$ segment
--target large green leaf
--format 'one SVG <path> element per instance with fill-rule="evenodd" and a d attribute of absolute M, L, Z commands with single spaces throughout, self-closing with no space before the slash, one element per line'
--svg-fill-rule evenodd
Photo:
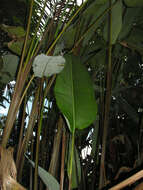
<path fill-rule="evenodd" d="M 46 188 L 47 186 L 49 190 L 60 190 L 60 186 L 56 179 L 49 173 L 41 167 L 39 165 L 38 167 L 38 174 L 46 186 Z M 33 166 L 31 167 L 35 167 L 35 163 L 26 156 L 26 157 L 31 165 Z"/>
<path fill-rule="evenodd" d="M 55 86 L 55 95 L 57 103 L 58 106 L 65 117 L 67 121 L 67 123 L 71 132 L 75 132 L 75 128 L 82 129 L 87 127 L 95 120 L 97 111 L 97 107 L 94 96 L 93 85 L 87 70 L 81 62 L 80 58 L 76 56 L 70 55 L 66 55 L 65 57 L 66 61 L 66 65 L 63 71 L 58 75 Z"/>
<path fill-rule="evenodd" d="M 125 4 L 130 7 L 138 7 L 143 6 L 143 0 L 124 0 Z"/>
<path fill-rule="evenodd" d="M 117 1 L 117 2 L 112 9 L 112 16 L 111 27 L 112 25 L 111 29 L 112 33 L 111 31 L 112 41 L 111 39 L 112 44 L 116 44 L 115 43 L 122 28 L 122 1 L 121 0 Z M 109 40 L 109 21 L 108 16 L 105 24 L 103 35 L 106 42 L 107 41 Z"/>

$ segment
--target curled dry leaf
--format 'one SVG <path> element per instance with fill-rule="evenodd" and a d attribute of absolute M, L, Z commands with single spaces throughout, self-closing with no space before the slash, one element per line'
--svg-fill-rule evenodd
<path fill-rule="evenodd" d="M 1 146 L 0 147 L 0 189 L 3 190 L 25 190 L 25 188 L 20 185 L 16 180 L 17 174 L 17 172 L 14 160 L 13 159 L 13 148 L 9 147 L 10 148 L 6 149 Z"/>

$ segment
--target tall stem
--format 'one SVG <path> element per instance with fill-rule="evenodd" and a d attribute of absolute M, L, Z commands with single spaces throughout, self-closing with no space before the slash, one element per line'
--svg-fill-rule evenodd
<path fill-rule="evenodd" d="M 100 169 L 100 174 L 99 189 L 101 189 L 105 184 L 105 161 L 106 147 L 107 131 L 108 131 L 109 117 L 110 107 L 111 97 L 112 79 L 111 80 L 112 74 L 112 11 L 110 8 L 109 15 L 109 39 L 108 56 L 108 62 L 107 79 L 106 88 L 105 103 L 104 114 L 103 131 L 102 148 L 101 158 Z M 111 7 L 112 3 L 112 1 L 110 0 L 109 3 L 109 7 Z"/>
<path fill-rule="evenodd" d="M 69 186 L 68 190 L 71 190 L 72 176 L 72 165 L 73 161 L 74 147 L 74 143 L 75 133 L 75 129 L 74 132 L 72 134 L 72 139 L 71 148 L 70 157 L 69 170 Z"/>

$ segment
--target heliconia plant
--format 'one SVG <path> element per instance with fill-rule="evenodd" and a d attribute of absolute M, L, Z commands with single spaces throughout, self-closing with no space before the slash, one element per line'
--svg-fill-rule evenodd
<path fill-rule="evenodd" d="M 6 25 L 4 24 L 0 25 L 0 29 L 6 33 L 12 40 L 4 44 L 9 50 L 8 54 L 0 57 L 0 82 L 4 85 L 10 81 L 15 79 L 15 84 L 14 88 L 10 93 L 10 105 L 6 120 L 5 125 L 2 129 L 2 137 L 0 149 L 0 162 L 2 162 L 0 169 L 0 175 L 2 183 L 2 188 L 7 190 L 7 184 L 14 185 L 13 189 L 23 189 L 22 182 L 25 167 L 30 167 L 29 162 L 31 166 L 27 181 L 29 180 L 29 190 L 43 190 L 46 184 L 47 190 L 80 189 L 87 189 L 86 185 L 90 185 L 91 189 L 101 189 L 108 183 L 108 176 L 106 176 L 106 166 L 113 170 L 112 163 L 106 164 L 105 157 L 107 153 L 115 152 L 114 147 L 116 141 L 127 142 L 126 146 L 131 145 L 130 140 L 121 134 L 107 142 L 108 130 L 112 116 L 111 111 L 117 123 L 119 122 L 118 117 L 120 112 L 123 113 L 119 118 L 124 120 L 128 116 L 134 123 L 139 124 L 140 132 L 142 129 L 142 122 L 137 111 L 125 99 L 122 95 L 122 92 L 130 87 L 126 81 L 126 76 L 130 82 L 134 77 L 133 88 L 142 82 L 142 56 L 143 52 L 142 41 L 142 10 L 143 4 L 141 0 L 129 1 L 131 0 L 88 0 L 82 1 L 80 5 L 78 1 L 72 0 L 55 1 L 45 0 L 29 0 L 29 1 L 17 0 L 26 4 L 28 16 L 27 25 L 17 26 L 20 20 L 11 15 L 17 21 L 15 26 Z M 5 147 L 11 143 L 11 138 L 15 145 L 16 155 L 16 166 L 13 159 L 13 152 L 11 148 L 7 149 Z M 131 63 L 130 70 L 138 65 L 139 73 L 126 72 L 129 63 Z M 138 146 L 138 161 L 142 162 L 142 148 Z M 82 151 L 89 149 L 89 160 L 85 160 Z M 141 134 L 138 139 L 138 145 L 142 142 Z M 16 168 L 18 173 L 16 179 Z M 133 96 L 137 95 L 134 91 Z M 111 135 L 115 132 L 111 131 Z M 108 148 L 109 152 L 105 152 Z M 117 159 L 115 155 L 113 159 Z M 41 180 L 37 177 L 40 176 Z"/>

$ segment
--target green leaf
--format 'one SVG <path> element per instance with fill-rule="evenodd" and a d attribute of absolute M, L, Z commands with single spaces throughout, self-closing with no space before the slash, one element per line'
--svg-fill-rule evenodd
<path fill-rule="evenodd" d="M 13 40 L 7 43 L 8 48 L 13 52 L 18 55 L 20 56 L 22 52 L 24 41 L 25 39 L 24 38 L 20 38 L 20 39 L 15 40 L 17 41 Z M 29 39 L 28 41 L 26 50 L 26 54 L 27 52 L 31 41 Z"/>
<path fill-rule="evenodd" d="M 87 127 L 95 120 L 97 112 L 97 105 L 95 101 L 94 94 L 93 85 L 89 75 L 86 68 L 82 64 L 80 58 L 76 56 L 70 55 L 66 55 L 65 57 L 66 61 L 66 65 L 64 69 L 58 76 L 56 80 L 55 89 L 55 95 L 57 103 L 58 106 L 61 111 L 65 117 L 70 130 L 73 133 L 75 130 L 75 128 L 82 129 Z"/>
<path fill-rule="evenodd" d="M 113 6 L 112 11 L 112 26 L 111 31 L 112 29 L 112 35 L 111 33 L 112 37 L 112 44 L 116 44 L 115 43 L 122 28 L 122 1 L 120 0 Z M 109 21 L 108 16 L 107 18 L 104 29 L 103 34 L 105 41 L 108 41 L 109 39 Z"/>
<path fill-rule="evenodd" d="M 125 4 L 130 7 L 138 7 L 143 6 L 143 0 L 124 0 Z"/>
<path fill-rule="evenodd" d="M 2 56 L 3 61 L 3 65 L 0 71 L 0 79 L 1 77 L 0 81 L 5 84 L 13 80 L 14 80 L 18 64 L 19 60 L 19 57 L 15 55 L 11 54 L 7 54 L 7 55 Z"/>
<path fill-rule="evenodd" d="M 49 190 L 60 190 L 60 186 L 56 179 L 49 173 L 41 167 L 39 165 L 38 167 L 38 174 L 46 186 L 46 188 L 47 186 Z M 31 160 L 25 155 L 29 162 L 32 166 L 33 167 L 35 167 L 35 163 Z"/>

